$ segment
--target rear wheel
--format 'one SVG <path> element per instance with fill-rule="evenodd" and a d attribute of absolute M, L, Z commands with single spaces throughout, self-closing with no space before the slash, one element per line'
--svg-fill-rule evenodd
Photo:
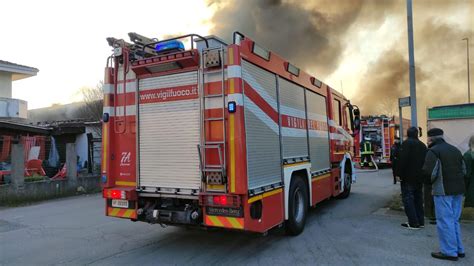
<path fill-rule="evenodd" d="M 286 232 L 290 235 L 298 235 L 303 231 L 305 224 L 308 208 L 308 198 L 307 187 L 302 177 L 294 177 L 291 182 L 289 194 L 289 201 L 288 205 L 289 209 L 288 219 L 285 223 L 286 227 Z"/>

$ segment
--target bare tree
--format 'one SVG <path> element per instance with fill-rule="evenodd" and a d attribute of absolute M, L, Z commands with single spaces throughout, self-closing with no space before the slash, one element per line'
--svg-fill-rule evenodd
<path fill-rule="evenodd" d="M 81 118 L 88 122 L 97 122 L 101 121 L 103 112 L 103 81 L 101 81 L 94 87 L 84 87 L 79 90 L 82 96 L 84 104 L 80 110 L 79 109 L 79 114 Z M 97 129 L 93 131 L 98 134 L 96 135 L 101 136 L 101 126 L 97 124 Z"/>
<path fill-rule="evenodd" d="M 103 103 L 103 82 L 101 81 L 94 87 L 84 87 L 79 90 L 82 95 L 84 105 L 82 109 L 81 107 L 80 113 L 81 117 L 88 121 L 93 122 L 100 121 L 102 117 Z"/>

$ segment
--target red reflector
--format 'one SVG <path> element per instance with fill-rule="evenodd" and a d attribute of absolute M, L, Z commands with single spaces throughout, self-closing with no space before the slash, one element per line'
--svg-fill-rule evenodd
<path fill-rule="evenodd" d="M 227 205 L 227 197 L 225 196 L 214 196 L 213 199 L 213 203 L 216 205 Z"/>

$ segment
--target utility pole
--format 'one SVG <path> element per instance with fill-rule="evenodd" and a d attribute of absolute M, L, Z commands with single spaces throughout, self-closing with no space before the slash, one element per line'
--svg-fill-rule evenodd
<path fill-rule="evenodd" d="M 407 8 L 407 16 L 408 38 L 409 62 L 409 76 L 410 84 L 411 118 L 411 126 L 418 127 L 417 118 L 417 106 L 416 91 L 415 68 L 414 52 L 413 29 L 413 25 L 412 4 L 412 0 L 406 0 Z"/>
<path fill-rule="evenodd" d="M 344 91 L 342 83 L 342 80 L 340 80 L 341 86 L 341 91 L 342 95 L 344 95 Z"/>
<path fill-rule="evenodd" d="M 467 41 L 467 71 L 468 87 L 468 103 L 471 103 L 470 88 L 470 70 L 469 53 L 469 38 L 465 37 L 467 38 L 461 39 Z"/>

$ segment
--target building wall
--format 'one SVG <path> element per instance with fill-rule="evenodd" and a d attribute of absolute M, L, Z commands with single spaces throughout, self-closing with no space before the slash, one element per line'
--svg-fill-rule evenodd
<path fill-rule="evenodd" d="M 87 135 L 88 134 L 84 133 L 76 136 L 76 140 L 75 142 L 76 148 L 76 152 L 79 157 L 78 161 L 81 163 L 81 166 L 84 166 L 84 163 L 87 159 L 88 161 L 88 148 Z"/>
<path fill-rule="evenodd" d="M 0 72 L 0 97 L 11 98 L 12 98 L 12 82 L 11 73 Z"/>

